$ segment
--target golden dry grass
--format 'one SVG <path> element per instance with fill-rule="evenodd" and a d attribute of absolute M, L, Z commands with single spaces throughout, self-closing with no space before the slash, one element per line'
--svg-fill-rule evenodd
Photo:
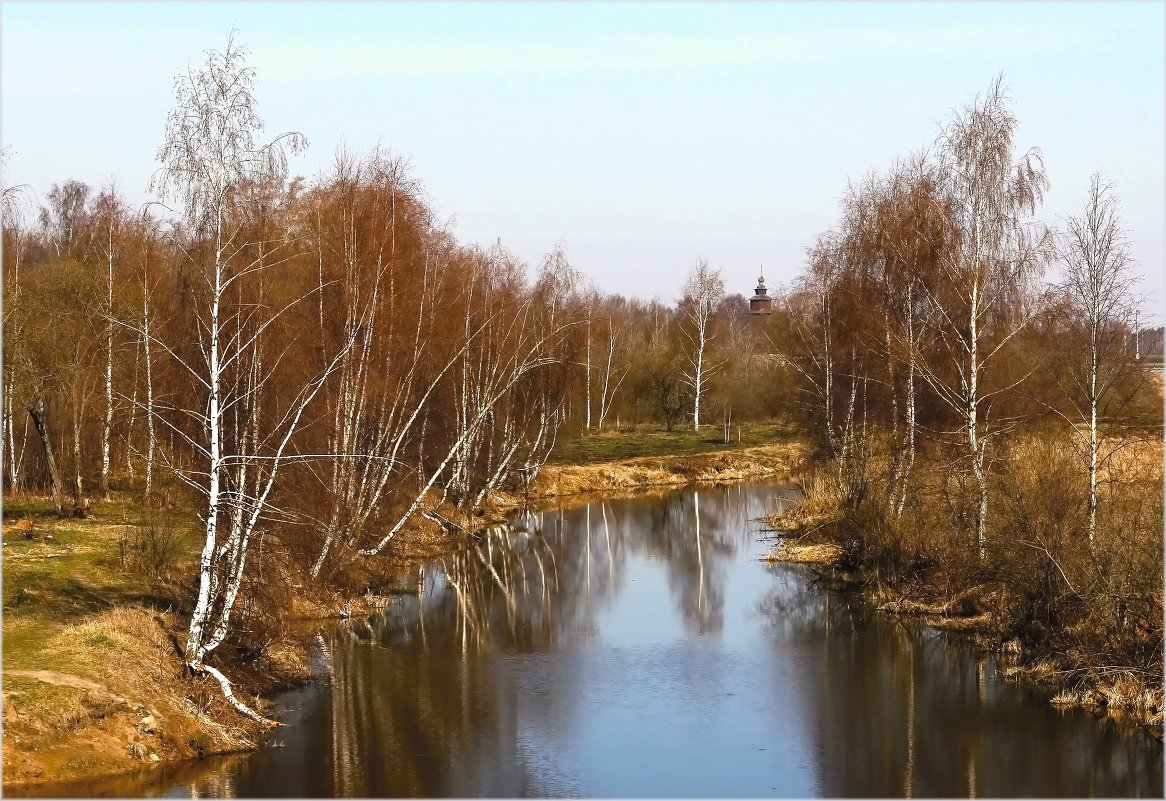
<path fill-rule="evenodd" d="M 4 676 L 4 785 L 12 785 L 134 770 L 145 761 L 162 761 L 240 750 L 254 745 L 257 732 L 252 724 L 227 710 L 217 688 L 209 680 L 189 678 L 169 636 L 178 622 L 141 607 L 117 607 L 72 624 L 48 628 L 39 648 L 23 655 L 22 662 L 40 664 L 43 668 L 6 669 Z"/>
<path fill-rule="evenodd" d="M 787 540 L 781 542 L 763 557 L 765 561 L 797 564 L 826 565 L 836 564 L 841 554 L 841 549 L 836 546 L 828 544 L 801 544 Z"/>
<path fill-rule="evenodd" d="M 255 741 L 256 729 L 225 703 L 216 683 L 188 676 L 171 637 L 183 640 L 186 621 L 157 611 L 168 603 L 155 593 L 168 591 L 162 576 L 119 559 L 119 542 L 132 528 L 136 511 L 125 497 L 95 503 L 89 520 L 60 520 L 50 513 L 47 499 L 5 497 L 4 545 L 3 694 L 3 781 L 6 786 L 50 780 L 61 781 L 134 770 L 146 762 L 191 758 L 199 754 L 242 750 Z M 254 666 L 227 668 L 245 698 L 247 689 L 308 675 L 304 649 L 290 640 L 276 642 Z M 189 562 L 198 552 L 186 540 L 170 573 L 189 576 Z M 152 733 L 137 725 L 147 715 L 158 721 Z"/>
<path fill-rule="evenodd" d="M 1063 707 L 1080 707 L 1094 711 L 1104 711 L 1118 721 L 1126 720 L 1154 727 L 1160 737 L 1164 714 L 1163 687 L 1149 684 L 1143 679 L 1130 673 L 1119 673 L 1114 676 L 1096 678 L 1089 684 L 1074 688 L 1062 688 L 1050 701 L 1052 705 Z M 1046 666 L 1045 673 L 1052 669 Z"/>
<path fill-rule="evenodd" d="M 619 461 L 579 465 L 546 465 L 534 483 L 530 495 L 532 499 L 592 493 L 610 493 L 655 486 L 678 485 L 697 482 L 729 481 L 790 475 L 804 465 L 809 455 L 809 446 L 805 441 L 796 440 L 788 442 L 739 449 L 685 455 L 641 457 Z"/>

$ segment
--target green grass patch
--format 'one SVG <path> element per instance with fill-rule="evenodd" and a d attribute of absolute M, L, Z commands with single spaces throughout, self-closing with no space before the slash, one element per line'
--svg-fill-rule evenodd
<path fill-rule="evenodd" d="M 561 440 L 549 461 L 556 464 L 585 464 L 652 456 L 673 456 L 745 448 L 795 440 L 802 432 L 797 426 L 788 422 L 778 420 L 746 423 L 732 426 L 731 443 L 725 444 L 722 429 L 719 425 L 704 425 L 699 432 L 689 427 L 678 427 L 669 433 L 661 427 L 639 427 L 635 430 L 597 433 Z"/>
<path fill-rule="evenodd" d="M 117 494 L 109 501 L 94 502 L 88 519 L 57 519 L 47 498 L 29 497 L 4 498 L 3 555 L 3 647 L 5 668 L 53 668 L 37 659 L 39 641 L 60 626 L 77 622 L 91 615 L 120 606 L 143 605 L 157 607 L 165 602 L 157 596 L 159 537 L 165 537 L 174 564 L 197 557 L 198 543 L 188 520 L 168 510 L 149 512 Z M 158 520 L 170 527 L 158 533 Z M 146 523 L 154 521 L 152 533 Z"/>

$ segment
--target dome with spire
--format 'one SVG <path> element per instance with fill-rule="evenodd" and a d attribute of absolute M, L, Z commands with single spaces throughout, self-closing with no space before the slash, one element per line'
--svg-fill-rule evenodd
<path fill-rule="evenodd" d="M 749 314 L 768 314 L 772 313 L 772 299 L 768 294 L 765 284 L 763 269 L 762 267 L 761 273 L 757 280 L 757 285 L 755 289 L 755 293 L 749 300 Z"/>

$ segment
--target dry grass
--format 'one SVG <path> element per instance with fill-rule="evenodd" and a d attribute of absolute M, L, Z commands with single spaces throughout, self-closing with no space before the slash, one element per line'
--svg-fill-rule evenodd
<path fill-rule="evenodd" d="M 169 636 L 179 622 L 141 607 L 118 607 L 78 622 L 48 629 L 39 647 L 20 654 L 22 663 L 42 666 L 34 669 L 10 669 L 6 659 L 4 679 L 4 785 L 12 785 L 134 770 L 144 761 L 165 761 L 240 750 L 254 746 L 257 732 L 253 725 L 226 709 L 218 689 L 209 680 L 189 678 Z"/>
<path fill-rule="evenodd" d="M 1150 683 L 1143 678 L 1128 671 L 1120 671 L 1104 676 L 1078 676 L 1073 686 L 1064 687 L 1065 673 L 1054 661 L 1042 660 L 1031 665 L 1006 669 L 1004 675 L 1011 679 L 1023 678 L 1059 688 L 1049 702 L 1055 706 L 1069 708 L 1082 708 L 1095 712 L 1103 712 L 1119 722 L 1128 722 L 1148 726 L 1161 738 L 1164 719 L 1164 695 L 1162 686 Z"/>
<path fill-rule="evenodd" d="M 640 457 L 621 461 L 576 465 L 546 465 L 534 483 L 530 495 L 531 499 L 594 493 L 622 492 L 646 487 L 748 479 L 790 475 L 804 465 L 809 455 L 809 446 L 805 441 L 796 440 L 787 442 L 732 450 L 683 455 Z"/>
<path fill-rule="evenodd" d="M 841 549 L 831 544 L 800 544 L 787 540 L 781 542 L 763 557 L 765 561 L 798 564 L 823 565 L 831 565 L 836 564 L 841 554 Z"/>
<path fill-rule="evenodd" d="M 657 425 L 640 425 L 619 430 L 596 431 L 580 436 L 561 439 L 551 456 L 550 463 L 561 465 L 582 465 L 600 462 L 610 462 L 650 456 L 678 456 L 717 451 L 740 450 L 763 445 L 796 440 L 805 435 L 800 425 L 787 420 L 777 419 L 734 424 L 731 441 L 725 444 L 720 426 L 716 424 L 707 424 L 699 431 L 694 431 L 688 424 L 678 426 L 670 432 Z"/>
<path fill-rule="evenodd" d="M 806 533 L 812 530 L 840 519 L 842 498 L 836 483 L 828 480 L 816 469 L 805 471 L 797 477 L 797 481 L 802 490 L 801 497 L 781 512 L 766 517 L 765 522 L 769 527 L 779 531 Z"/>
<path fill-rule="evenodd" d="M 186 585 L 172 576 L 188 575 L 196 549 L 185 540 L 176 564 L 159 576 L 123 558 L 123 544 L 138 512 L 125 497 L 94 504 L 89 520 L 60 520 L 51 514 L 47 499 L 5 497 L 3 618 L 3 780 L 5 785 L 68 780 L 135 770 L 145 762 L 187 759 L 201 754 L 242 750 L 255 742 L 256 729 L 226 704 L 216 683 L 188 676 L 174 644 L 186 633 L 181 615 L 158 611 L 181 603 L 169 593 Z M 283 682 L 308 675 L 304 648 L 287 639 L 277 640 L 255 664 L 227 668 L 243 696 L 270 685 L 273 675 Z M 148 715 L 156 720 L 149 733 L 138 724 Z"/>

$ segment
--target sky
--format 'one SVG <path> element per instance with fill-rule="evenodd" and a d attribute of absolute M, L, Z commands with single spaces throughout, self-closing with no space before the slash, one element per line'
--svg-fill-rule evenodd
<path fill-rule="evenodd" d="M 1147 297 L 1142 316 L 1161 323 L 1164 303 L 1164 4 L 1160 2 L 1092 3 L 512 3 L 37 3 L 6 1 L 0 8 L 0 139 L 10 155 L 5 183 L 25 183 L 38 193 L 70 177 L 99 187 L 113 179 L 130 200 L 144 203 L 177 72 L 201 63 L 206 48 L 223 49 L 232 27 L 249 47 L 268 134 L 298 129 L 312 141 L 308 152 L 292 161 L 293 172 L 312 178 L 328 168 L 340 143 L 357 152 L 379 146 L 406 157 L 439 215 L 465 244 L 502 242 L 531 265 L 559 242 L 573 263 L 604 291 L 673 300 L 698 257 L 722 269 L 729 292 L 751 293 L 761 265 L 770 285 L 789 282 L 803 266 L 805 248 L 836 221 L 846 186 L 931 143 L 942 122 L 1002 72 L 1018 118 L 1017 147 L 1040 147 L 1052 184 L 1039 217 L 1053 225 L 1081 208 L 1091 174 L 1101 169 L 1115 185 Z"/>

